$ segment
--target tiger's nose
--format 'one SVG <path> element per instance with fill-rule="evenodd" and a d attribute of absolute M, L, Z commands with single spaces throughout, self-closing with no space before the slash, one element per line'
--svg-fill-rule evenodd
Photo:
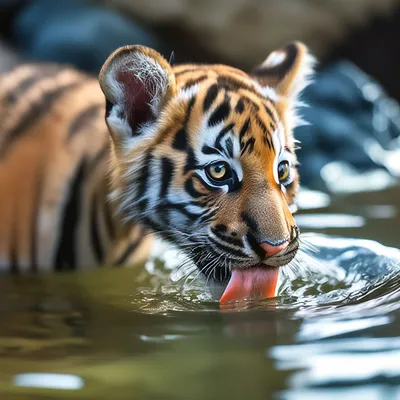
<path fill-rule="evenodd" d="M 289 246 L 289 241 L 287 241 L 278 245 L 273 245 L 269 243 L 265 242 L 259 243 L 260 247 L 266 252 L 266 256 L 272 256 L 282 251 Z"/>

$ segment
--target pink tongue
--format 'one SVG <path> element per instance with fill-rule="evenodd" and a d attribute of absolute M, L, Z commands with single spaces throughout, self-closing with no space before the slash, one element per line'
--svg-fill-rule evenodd
<path fill-rule="evenodd" d="M 232 271 L 231 278 L 223 294 L 220 299 L 221 304 L 232 301 L 242 300 L 248 298 L 254 298 L 261 299 L 275 296 L 275 294 L 279 272 L 279 268 L 275 267 L 271 267 L 261 268 L 253 267 L 246 269 L 236 269 Z"/>

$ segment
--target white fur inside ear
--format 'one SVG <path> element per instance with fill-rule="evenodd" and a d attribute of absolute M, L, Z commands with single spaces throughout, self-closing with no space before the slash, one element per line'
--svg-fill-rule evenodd
<path fill-rule="evenodd" d="M 122 137 L 130 138 L 132 135 L 132 130 L 126 118 L 122 118 L 121 116 L 124 115 L 122 111 L 123 107 L 118 103 L 113 106 L 111 112 L 107 118 L 107 122 L 112 132 L 116 132 Z"/>
<path fill-rule="evenodd" d="M 161 66 L 156 60 L 140 52 L 135 52 L 120 59 L 115 61 L 106 75 L 105 80 L 110 92 L 109 94 L 110 98 L 114 99 L 117 104 L 123 105 L 124 97 L 124 88 L 123 84 L 119 83 L 117 79 L 118 73 L 125 72 L 131 72 L 134 77 L 142 82 L 144 87 L 150 95 L 150 105 L 154 114 L 159 112 L 163 97 L 167 90 L 169 85 L 169 78 L 168 71 Z"/>
<path fill-rule="evenodd" d="M 273 51 L 262 64 L 261 66 L 271 68 L 269 67 L 274 67 L 284 62 L 287 56 L 286 52 L 284 51 Z"/>

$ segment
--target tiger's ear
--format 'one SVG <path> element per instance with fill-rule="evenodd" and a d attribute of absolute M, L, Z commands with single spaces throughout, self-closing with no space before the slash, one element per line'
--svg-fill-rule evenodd
<path fill-rule="evenodd" d="M 309 83 L 314 71 L 315 61 L 314 57 L 309 53 L 307 47 L 303 44 L 299 42 L 294 42 L 281 49 L 272 52 L 261 65 L 257 67 L 252 71 L 252 75 L 261 86 L 274 89 L 278 97 L 286 98 L 289 102 L 296 101 L 300 93 Z"/>
<path fill-rule="evenodd" d="M 106 98 L 106 121 L 113 139 L 126 141 L 151 137 L 153 130 L 149 129 L 156 120 L 168 100 L 175 95 L 176 89 L 175 78 L 170 65 L 158 52 L 147 47 L 134 45 L 120 48 L 110 55 L 100 71 L 99 78 L 100 86 Z"/>

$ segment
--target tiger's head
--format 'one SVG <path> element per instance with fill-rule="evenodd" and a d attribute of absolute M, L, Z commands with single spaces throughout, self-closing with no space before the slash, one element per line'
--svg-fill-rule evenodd
<path fill-rule="evenodd" d="M 186 252 L 200 270 L 209 278 L 221 281 L 230 280 L 221 301 L 254 296 L 268 297 L 274 294 L 279 268 L 289 263 L 295 256 L 299 246 L 299 230 L 293 217 L 294 199 L 299 183 L 296 166 L 295 143 L 292 131 L 300 119 L 296 116 L 299 94 L 309 81 L 314 61 L 303 44 L 297 42 L 270 54 L 263 63 L 248 74 L 238 69 L 223 65 L 185 65 L 173 66 L 156 51 L 142 46 L 129 46 L 116 50 L 104 64 L 99 77 L 100 85 L 106 97 L 106 120 L 112 139 L 112 174 L 113 196 L 125 221 L 139 221 Z"/>

